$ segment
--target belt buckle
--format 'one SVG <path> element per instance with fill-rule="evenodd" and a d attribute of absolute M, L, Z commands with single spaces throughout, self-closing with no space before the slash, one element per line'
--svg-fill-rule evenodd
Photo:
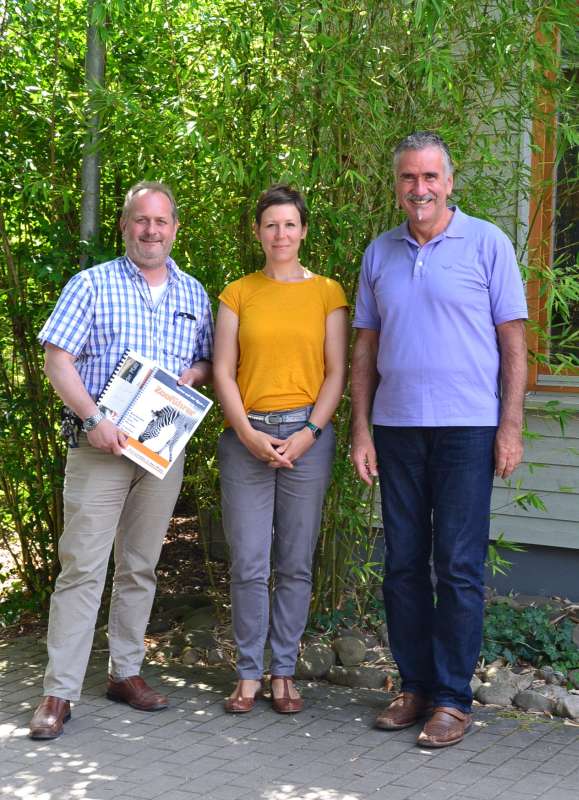
<path fill-rule="evenodd" d="M 283 421 L 283 415 L 278 413 L 269 413 L 265 415 L 263 420 L 265 424 L 281 424 Z"/>

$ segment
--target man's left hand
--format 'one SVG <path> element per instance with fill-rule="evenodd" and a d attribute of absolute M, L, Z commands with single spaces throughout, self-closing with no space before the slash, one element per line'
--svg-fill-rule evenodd
<path fill-rule="evenodd" d="M 495 475 L 504 479 L 508 478 L 521 462 L 523 455 L 523 444 L 520 426 L 504 423 L 499 425 L 496 436 L 494 448 L 495 462 Z"/>

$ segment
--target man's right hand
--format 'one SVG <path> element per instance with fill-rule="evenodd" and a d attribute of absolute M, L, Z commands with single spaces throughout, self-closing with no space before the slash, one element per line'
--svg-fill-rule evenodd
<path fill-rule="evenodd" d="M 376 452 L 372 438 L 368 430 L 355 432 L 352 434 L 351 459 L 358 475 L 364 482 L 371 486 L 373 482 L 374 478 L 378 477 L 377 460 Z"/>
<path fill-rule="evenodd" d="M 88 442 L 95 448 L 114 455 L 121 456 L 127 444 L 127 436 L 113 423 L 107 419 L 102 419 L 94 429 L 86 434 Z"/>

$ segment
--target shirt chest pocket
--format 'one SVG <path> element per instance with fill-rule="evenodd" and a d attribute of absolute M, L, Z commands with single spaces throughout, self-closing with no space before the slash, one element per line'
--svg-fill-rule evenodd
<path fill-rule="evenodd" d="M 177 358 L 185 365 L 190 365 L 193 361 L 197 329 L 197 321 L 193 314 L 186 312 L 175 312 L 172 319 L 169 323 L 167 328 L 164 348 L 165 352 Z"/>

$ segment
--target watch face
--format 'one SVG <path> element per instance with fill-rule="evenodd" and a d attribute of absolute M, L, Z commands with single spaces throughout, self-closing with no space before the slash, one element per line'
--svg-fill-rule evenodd
<path fill-rule="evenodd" d="M 98 424 L 105 418 L 102 412 L 98 412 L 98 413 L 92 416 L 87 418 L 83 423 L 82 428 L 85 432 L 89 432 L 95 429 Z"/>

